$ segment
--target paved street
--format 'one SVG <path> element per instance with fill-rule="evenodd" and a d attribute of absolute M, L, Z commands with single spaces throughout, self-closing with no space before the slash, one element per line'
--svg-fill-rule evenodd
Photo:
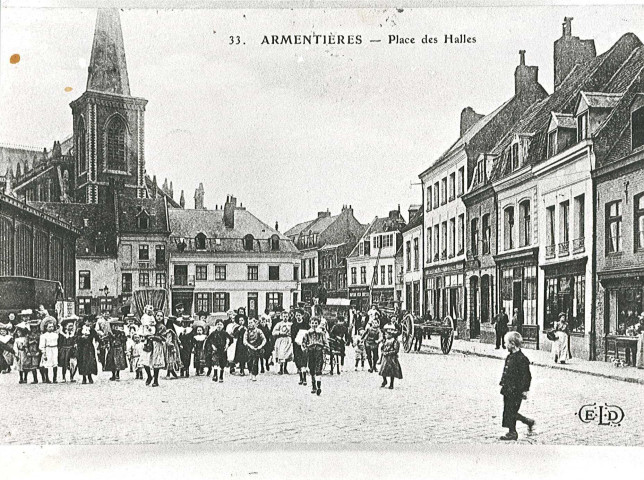
<path fill-rule="evenodd" d="M 0 438 L 2 443 L 72 444 L 116 443 L 249 442 L 270 445 L 285 443 L 495 443 L 504 430 L 500 426 L 502 400 L 497 386 L 503 365 L 501 360 L 468 356 L 454 352 L 445 356 L 425 348 L 420 354 L 401 355 L 404 378 L 393 391 L 379 388 L 380 376 L 351 370 L 339 376 L 324 375 L 321 398 L 310 394 L 309 388 L 297 386 L 297 375 L 279 376 L 274 373 L 262 376 L 253 384 L 248 377 L 227 376 L 224 384 L 216 384 L 203 377 L 162 381 L 159 388 L 146 387 L 127 372 L 119 383 L 108 382 L 109 373 L 101 373 L 95 384 L 18 385 L 17 373 L 0 376 L 0 404 L 15 407 L 5 411 Z M 644 430 L 644 386 L 624 382 L 533 366 L 533 385 L 529 399 L 522 408 L 523 413 L 538 422 L 533 434 L 528 434 L 523 424 L 518 427 L 521 444 L 642 445 Z M 612 427 L 581 423 L 576 414 L 582 405 L 595 402 L 620 405 L 626 414 L 620 426 Z M 352 352 L 348 348 L 350 365 Z"/>

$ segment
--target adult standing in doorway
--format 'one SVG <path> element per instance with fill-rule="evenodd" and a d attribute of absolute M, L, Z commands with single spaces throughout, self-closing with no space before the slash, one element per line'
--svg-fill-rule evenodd
<path fill-rule="evenodd" d="M 508 317 L 505 312 L 505 308 L 501 307 L 500 311 L 494 318 L 493 323 L 495 324 L 496 342 L 496 349 L 505 348 L 505 344 L 504 337 L 508 330 Z"/>

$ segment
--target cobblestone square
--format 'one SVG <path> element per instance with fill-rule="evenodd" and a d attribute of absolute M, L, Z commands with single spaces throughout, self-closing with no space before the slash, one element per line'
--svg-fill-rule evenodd
<path fill-rule="evenodd" d="M 281 376 L 272 371 L 251 382 L 251 378 L 227 375 L 224 383 L 215 383 L 204 377 L 170 380 L 163 377 L 159 388 L 147 387 L 128 372 L 123 372 L 121 382 L 108 382 L 109 373 L 101 373 L 94 384 L 18 385 L 17 372 L 0 376 L 0 403 L 16 407 L 6 417 L 0 436 L 2 444 L 43 444 L 192 443 L 284 445 L 291 444 L 405 444 L 496 443 L 505 430 L 501 428 L 502 399 L 498 385 L 503 365 L 501 360 L 464 355 L 456 352 L 444 355 L 424 347 L 421 352 L 400 355 L 404 378 L 391 390 L 379 388 L 381 378 L 366 371 L 354 372 L 352 351 L 349 347 L 345 371 L 339 376 L 323 375 L 322 396 L 311 395 L 309 387 L 299 386 L 297 374 Z M 538 422 L 532 434 L 519 424 L 519 444 L 624 445 L 642 445 L 644 428 L 643 386 L 624 382 L 540 367 L 532 365 L 533 384 L 528 398 L 520 411 Z M 625 412 L 624 420 L 616 427 L 582 423 L 576 415 L 582 405 L 595 402 L 619 405 Z"/>

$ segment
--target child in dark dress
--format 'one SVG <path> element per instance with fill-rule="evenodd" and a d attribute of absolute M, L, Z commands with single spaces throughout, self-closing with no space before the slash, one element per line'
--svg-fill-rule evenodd
<path fill-rule="evenodd" d="M 69 371 L 70 375 L 70 382 L 75 382 L 74 378 L 77 363 L 76 354 L 75 318 L 69 318 L 61 320 L 61 325 L 62 331 L 59 337 L 58 344 L 58 364 L 62 372 L 62 381 L 66 383 L 66 372 Z"/>
<path fill-rule="evenodd" d="M 212 366 L 211 360 L 207 359 L 205 352 L 205 344 L 207 337 L 205 334 L 205 323 L 200 320 L 194 322 L 191 342 L 190 344 L 192 348 L 194 367 L 196 371 L 196 375 L 200 376 L 204 374 L 204 369 L 207 365 L 209 376 Z"/>
<path fill-rule="evenodd" d="M 396 337 L 397 333 L 397 330 L 395 326 L 387 326 L 385 329 L 385 336 L 386 338 L 382 346 L 382 362 L 380 371 L 380 375 L 383 377 L 383 381 L 381 385 L 383 388 L 387 386 L 387 378 L 390 378 L 389 390 L 394 388 L 394 378 L 402 379 L 402 372 L 398 357 L 400 346 L 399 342 Z"/>
<path fill-rule="evenodd" d="M 104 343 L 106 347 L 105 362 L 105 369 L 113 373 L 109 381 L 120 380 L 120 371 L 127 369 L 127 360 L 126 356 L 127 348 L 127 337 L 123 329 L 123 322 L 119 320 L 111 320 L 106 325 L 105 330 Z"/>
<path fill-rule="evenodd" d="M 85 323 L 77 332 L 76 344 L 77 348 L 78 371 L 82 378 L 82 383 L 85 384 L 88 382 L 93 385 L 92 375 L 97 375 L 98 369 L 96 359 L 96 353 L 94 343 L 99 341 L 99 337 L 90 320 L 88 318 Z"/>
<path fill-rule="evenodd" d="M 181 333 L 179 333 L 179 344 L 182 367 L 180 371 L 180 377 L 189 377 L 189 369 L 193 348 L 193 342 L 194 334 L 192 324 L 192 320 L 188 318 L 183 318 L 181 322 Z"/>
<path fill-rule="evenodd" d="M 261 373 L 265 373 L 265 371 L 270 371 L 270 362 L 273 352 L 273 341 L 272 337 L 270 324 L 270 320 L 262 316 L 259 321 L 259 325 L 258 327 L 262 332 L 266 340 L 266 344 L 263 349 L 263 353 L 260 357 L 260 363 Z"/>
<path fill-rule="evenodd" d="M 206 341 L 206 352 L 210 357 L 214 370 L 213 381 L 223 382 L 224 378 L 224 370 L 228 363 L 227 350 L 232 340 L 231 338 L 224 329 L 223 320 L 217 320 L 214 330 L 211 332 Z"/>
<path fill-rule="evenodd" d="M 308 366 L 311 376 L 312 389 L 311 392 L 319 396 L 321 393 L 321 381 L 323 361 L 324 352 L 329 350 L 329 346 L 326 333 L 323 329 L 319 327 L 319 319 L 312 316 L 309 322 L 311 327 L 304 336 L 302 343 L 302 348 L 306 351 Z"/>

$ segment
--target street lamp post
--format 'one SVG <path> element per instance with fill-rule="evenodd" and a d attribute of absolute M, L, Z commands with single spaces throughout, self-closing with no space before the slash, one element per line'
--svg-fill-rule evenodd
<path fill-rule="evenodd" d="M 109 288 L 106 284 L 103 288 L 99 289 L 100 293 L 101 291 L 105 296 L 105 306 L 107 309 L 108 302 Z"/>

